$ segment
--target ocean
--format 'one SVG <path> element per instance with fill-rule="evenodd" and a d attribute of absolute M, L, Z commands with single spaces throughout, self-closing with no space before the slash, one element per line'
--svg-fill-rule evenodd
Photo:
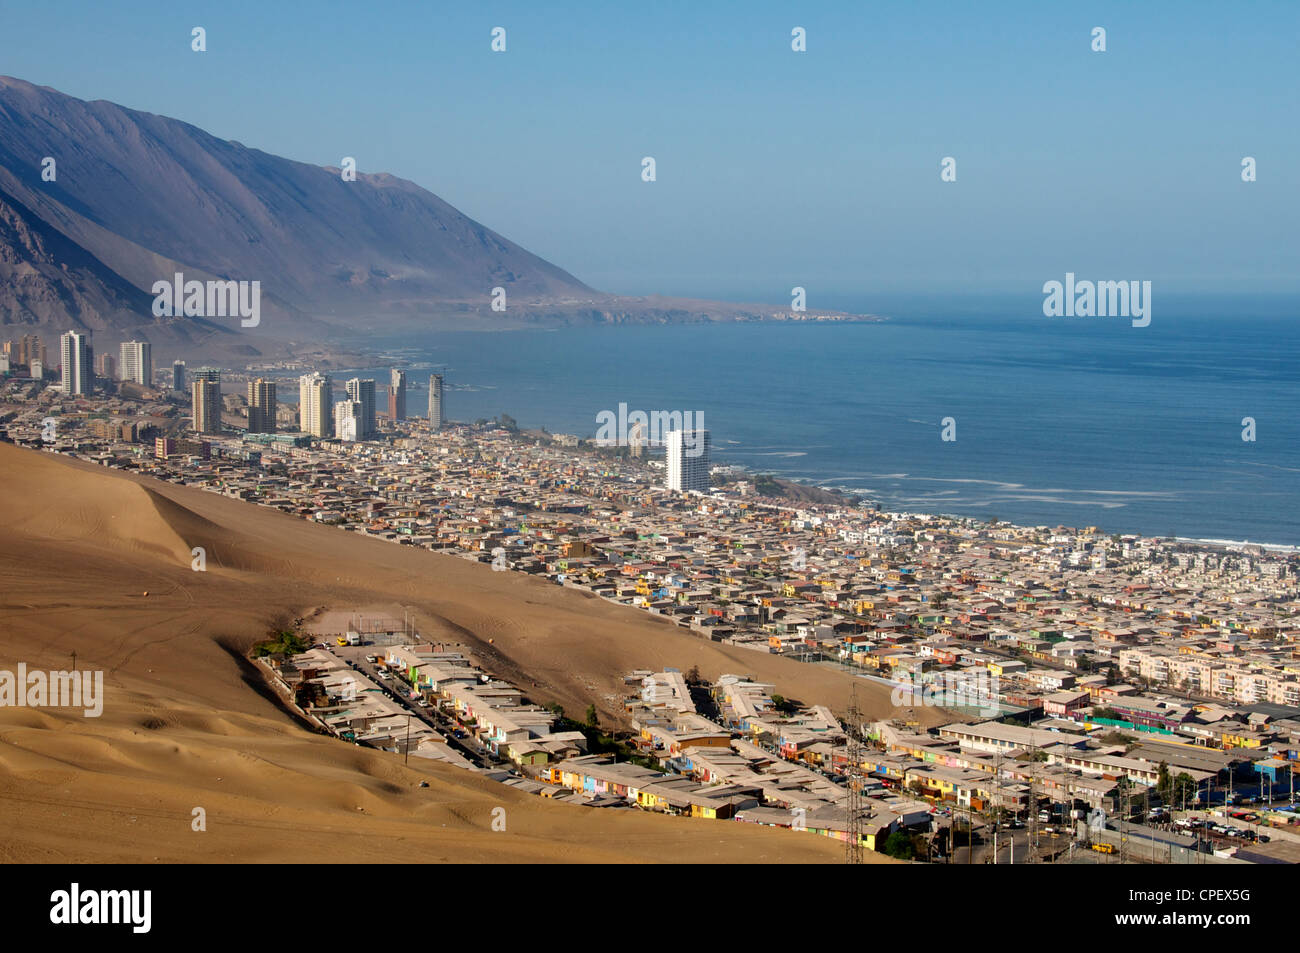
<path fill-rule="evenodd" d="M 521 426 L 594 437 L 602 410 L 692 411 L 712 433 L 714 462 L 864 494 L 888 510 L 973 516 L 1033 525 L 1099 526 L 1107 531 L 1300 546 L 1300 317 L 1294 298 L 1155 300 L 1151 325 L 1137 329 L 1125 318 L 1045 318 L 1040 297 L 861 302 L 855 310 L 888 316 L 880 323 L 792 323 L 593 327 L 501 332 L 460 332 L 370 343 L 409 367 L 411 414 L 424 414 L 429 372 L 445 374 L 444 414 L 459 422 L 510 414 Z M 358 370 L 386 385 L 388 366 Z"/>

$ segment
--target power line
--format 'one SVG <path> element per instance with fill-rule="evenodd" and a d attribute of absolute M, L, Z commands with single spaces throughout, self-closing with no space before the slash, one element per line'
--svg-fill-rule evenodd
<path fill-rule="evenodd" d="M 862 864 L 862 788 L 861 765 L 863 757 L 860 735 L 862 719 L 857 700 L 855 683 L 851 690 L 850 704 L 846 720 L 846 753 L 848 762 L 847 781 L 848 786 L 846 864 Z"/>

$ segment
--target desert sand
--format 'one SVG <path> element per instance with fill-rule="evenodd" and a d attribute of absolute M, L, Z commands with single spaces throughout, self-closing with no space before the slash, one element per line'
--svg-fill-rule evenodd
<path fill-rule="evenodd" d="M 772 682 L 788 697 L 845 709 L 850 679 L 837 671 L 707 642 L 662 621 L 547 582 L 314 524 L 260 506 L 44 453 L 0 445 L 0 605 L 0 668 L 67 669 L 103 670 L 107 700 L 98 719 L 72 709 L 0 708 L 0 860 L 11 862 L 553 862 L 837 862 L 843 845 L 814 835 L 731 823 L 586 808 L 525 795 L 460 769 L 361 748 L 308 732 L 278 706 L 242 654 L 272 627 L 313 612 L 372 606 L 412 612 L 425 639 L 451 639 L 469 646 L 486 669 L 521 686 L 537 702 L 557 701 L 575 714 L 594 701 L 607 724 L 621 718 L 622 674 L 636 668 L 697 667 L 707 679 L 732 671 Z M 858 691 L 867 717 L 893 714 L 884 689 Z M 191 547 L 207 550 L 207 572 L 191 570 Z M 506 832 L 492 831 L 492 808 L 506 808 Z M 190 829 L 194 808 L 206 811 L 206 832 Z M 949 720 L 941 712 L 917 710 L 923 724 Z"/>

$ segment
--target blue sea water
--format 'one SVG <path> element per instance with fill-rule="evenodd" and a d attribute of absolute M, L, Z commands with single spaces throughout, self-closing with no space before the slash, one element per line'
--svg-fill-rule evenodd
<path fill-rule="evenodd" d="M 863 493 L 887 509 L 958 514 L 1036 525 L 1097 525 L 1108 531 L 1300 545 L 1300 311 L 1294 298 L 1156 300 L 1151 326 L 1136 329 L 1124 318 L 1046 318 L 1023 298 L 864 302 L 860 309 L 889 316 L 883 323 L 636 326 L 432 334 L 425 339 L 378 342 L 410 364 L 412 415 L 425 410 L 428 372 L 445 373 L 445 416 L 466 421 L 508 413 L 522 425 L 593 437 L 602 409 L 674 410 L 700 412 L 713 437 L 714 461 Z M 940 439 L 946 416 L 955 420 L 955 441 Z M 1245 417 L 1255 419 L 1255 441 L 1242 440 Z M 385 383 L 386 368 L 361 369 Z"/>

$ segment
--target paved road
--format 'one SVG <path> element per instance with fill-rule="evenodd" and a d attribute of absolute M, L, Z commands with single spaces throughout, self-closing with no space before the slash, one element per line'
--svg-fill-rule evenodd
<path fill-rule="evenodd" d="M 385 670 L 366 661 L 366 655 L 382 654 L 382 647 L 370 646 L 352 646 L 344 647 L 326 644 L 325 649 L 345 662 L 353 662 L 358 670 L 371 679 L 415 717 L 444 737 L 445 743 L 462 755 L 474 765 L 485 770 L 496 770 L 505 769 L 518 774 L 513 765 L 497 758 L 467 732 L 464 739 L 455 738 L 454 732 L 461 730 L 448 716 L 432 707 L 424 708 L 416 705 L 405 693 L 410 690 L 409 683 L 392 678 L 382 680 L 378 674 Z"/>

